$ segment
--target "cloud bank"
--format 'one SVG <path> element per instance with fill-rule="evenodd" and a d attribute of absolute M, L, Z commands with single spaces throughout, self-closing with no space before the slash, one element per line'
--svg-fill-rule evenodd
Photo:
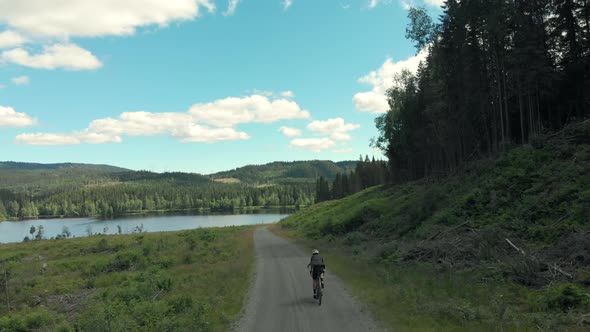
<path fill-rule="evenodd" d="M 231 97 L 214 101 L 210 103 L 192 105 L 187 112 L 179 112 L 157 113 L 141 111 L 131 112 L 124 112 L 115 118 L 111 117 L 93 120 L 85 129 L 68 134 L 60 133 L 24 133 L 16 136 L 16 142 L 21 144 L 40 145 L 97 144 L 122 142 L 124 137 L 167 135 L 177 139 L 182 142 L 192 142 L 213 143 L 222 141 L 243 140 L 249 139 L 251 135 L 236 129 L 236 125 L 250 123 L 271 123 L 283 120 L 304 119 L 311 117 L 309 111 L 301 109 L 299 105 L 293 101 L 284 99 L 269 99 L 269 97 L 258 95 L 253 95 L 245 97 Z"/>

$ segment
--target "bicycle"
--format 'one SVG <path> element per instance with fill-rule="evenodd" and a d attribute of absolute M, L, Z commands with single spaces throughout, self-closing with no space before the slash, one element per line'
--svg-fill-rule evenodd
<path fill-rule="evenodd" d="M 321 274 L 318 274 L 316 280 L 316 285 L 315 289 L 316 293 L 316 298 L 318 302 L 318 305 L 321 306 L 322 302 L 323 293 L 322 286 Z"/>

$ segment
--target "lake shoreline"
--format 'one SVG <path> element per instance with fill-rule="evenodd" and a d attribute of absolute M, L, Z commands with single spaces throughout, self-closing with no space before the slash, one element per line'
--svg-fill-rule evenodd
<path fill-rule="evenodd" d="M 0 223 L 0 243 L 15 243 L 29 240 L 78 237 L 86 237 L 100 234 L 107 235 L 177 231 L 201 228 L 211 228 L 231 226 L 240 226 L 272 223 L 290 215 L 294 211 L 266 210 L 259 210 L 255 213 L 209 213 L 205 214 L 169 213 L 163 213 L 134 215 L 129 215 L 111 219 L 100 219 L 83 217 L 73 218 L 34 219 Z"/>
<path fill-rule="evenodd" d="M 53 216 L 43 215 L 35 217 L 15 218 L 0 220 L 0 224 L 7 222 L 15 222 L 36 220 L 59 219 L 68 219 L 91 218 L 98 220 L 110 220 L 136 216 L 163 215 L 229 215 L 252 214 L 262 214 L 279 212 L 280 213 L 293 213 L 298 210 L 295 206 L 272 206 L 268 207 L 262 206 L 258 206 L 254 207 L 244 207 L 233 209 L 222 209 L 222 210 L 206 208 L 194 209 L 178 209 L 156 210 L 146 210 L 133 212 L 117 215 L 110 217 L 104 217 L 100 215 L 80 216 L 55 215 Z M 307 206 L 302 206 L 299 208 L 304 208 Z"/>

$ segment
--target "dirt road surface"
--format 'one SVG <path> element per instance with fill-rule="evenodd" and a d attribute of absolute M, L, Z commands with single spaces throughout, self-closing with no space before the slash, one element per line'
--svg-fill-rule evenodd
<path fill-rule="evenodd" d="M 327 268 L 323 301 L 322 305 L 318 306 L 317 301 L 313 299 L 312 282 L 306 267 L 309 262 L 310 254 L 302 251 L 296 246 L 284 239 L 275 235 L 265 228 L 259 228 L 254 235 L 256 256 L 256 277 L 253 287 L 250 291 L 246 308 L 243 316 L 239 321 L 236 327 L 236 332 L 297 331 L 343 332 L 348 331 L 360 332 L 369 331 L 383 331 L 375 322 L 349 294 L 340 280 L 329 273 L 329 261 L 326 261 Z"/>

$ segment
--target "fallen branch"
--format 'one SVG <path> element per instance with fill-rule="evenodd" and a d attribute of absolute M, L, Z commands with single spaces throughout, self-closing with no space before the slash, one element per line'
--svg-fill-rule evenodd
<path fill-rule="evenodd" d="M 573 276 L 570 274 L 566 272 L 561 269 L 555 264 L 551 266 L 552 265 L 546 264 L 555 271 L 560 273 L 564 276 L 568 277 L 569 279 L 573 279 Z"/>
<path fill-rule="evenodd" d="M 528 257 L 532 260 L 538 262 L 538 263 L 546 266 L 556 272 L 570 279 L 573 279 L 573 276 L 571 274 L 564 271 L 555 264 L 551 264 L 544 262 L 541 261 L 535 258 L 536 257 L 528 256 L 525 252 L 525 251 L 518 247 L 511 241 L 507 238 L 505 240 L 517 251 L 523 255 L 523 256 Z"/>
<path fill-rule="evenodd" d="M 523 250 L 518 247 L 507 238 L 505 239 L 512 247 L 523 255 L 526 256 L 526 254 Z"/>
<path fill-rule="evenodd" d="M 567 214 L 563 216 L 551 225 L 550 227 L 553 227 L 560 223 L 564 220 L 565 220 L 568 215 Z"/>

